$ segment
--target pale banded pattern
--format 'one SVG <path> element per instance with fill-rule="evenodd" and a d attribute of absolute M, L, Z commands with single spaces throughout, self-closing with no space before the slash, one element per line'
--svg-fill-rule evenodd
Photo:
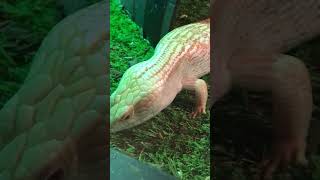
<path fill-rule="evenodd" d="M 156 46 L 154 55 L 148 60 L 137 64 L 129 68 L 124 74 L 117 89 L 111 96 L 111 102 L 110 121 L 113 128 L 111 129 L 121 129 L 128 128 L 141 123 L 158 113 L 160 109 L 154 108 L 157 106 L 161 106 L 161 102 L 159 105 L 155 105 L 155 103 L 158 99 L 159 94 L 163 93 L 166 85 L 170 81 L 178 74 L 181 76 L 199 77 L 210 72 L 209 64 L 210 34 L 210 26 L 209 21 L 189 24 L 175 29 L 163 37 Z M 133 118 L 127 121 L 122 121 L 124 116 L 128 115 L 129 111 L 139 120 Z M 171 91 L 180 91 L 176 88 Z"/>

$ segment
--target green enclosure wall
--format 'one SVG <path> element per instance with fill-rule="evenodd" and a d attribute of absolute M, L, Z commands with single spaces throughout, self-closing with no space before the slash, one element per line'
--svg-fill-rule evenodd
<path fill-rule="evenodd" d="M 137 24 L 143 28 L 143 32 L 145 37 L 150 41 L 154 47 L 158 42 L 170 29 L 173 19 L 174 21 L 176 7 L 178 0 L 120 0 L 125 9 L 130 13 L 131 17 Z"/>

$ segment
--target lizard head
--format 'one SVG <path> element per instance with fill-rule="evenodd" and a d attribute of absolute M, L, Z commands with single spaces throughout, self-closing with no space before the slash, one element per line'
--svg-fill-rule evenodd
<path fill-rule="evenodd" d="M 140 63 L 133 66 L 126 71 L 123 76 L 117 88 L 111 96 L 110 99 L 110 131 L 115 132 L 130 128 L 135 126 L 149 119 L 155 115 L 155 109 L 154 100 L 158 97 L 155 88 L 152 84 L 151 80 L 144 77 L 138 73 L 141 72 L 141 68 L 143 68 L 142 63 Z"/>

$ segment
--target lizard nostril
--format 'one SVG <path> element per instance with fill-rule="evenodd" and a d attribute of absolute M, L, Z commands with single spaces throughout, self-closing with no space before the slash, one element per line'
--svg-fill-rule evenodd
<path fill-rule="evenodd" d="M 45 179 L 46 180 L 64 180 L 65 176 L 64 170 L 61 168 L 59 168 L 49 174 Z"/>

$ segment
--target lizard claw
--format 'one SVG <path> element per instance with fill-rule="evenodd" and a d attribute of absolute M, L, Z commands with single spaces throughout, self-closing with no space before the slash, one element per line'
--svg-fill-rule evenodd
<path fill-rule="evenodd" d="M 206 110 L 205 107 L 199 106 L 197 106 L 195 112 L 194 110 L 191 114 L 191 117 L 194 118 L 201 114 L 206 114 Z"/>
<path fill-rule="evenodd" d="M 279 168 L 284 168 L 289 166 L 292 162 L 296 164 L 304 165 L 304 166 L 308 164 L 308 162 L 305 157 L 305 143 L 300 143 L 297 141 L 287 141 L 289 142 L 284 142 L 276 143 L 274 147 L 272 156 L 270 159 L 266 160 L 262 163 L 262 170 L 261 179 L 264 180 L 271 180 L 275 171 Z"/>

